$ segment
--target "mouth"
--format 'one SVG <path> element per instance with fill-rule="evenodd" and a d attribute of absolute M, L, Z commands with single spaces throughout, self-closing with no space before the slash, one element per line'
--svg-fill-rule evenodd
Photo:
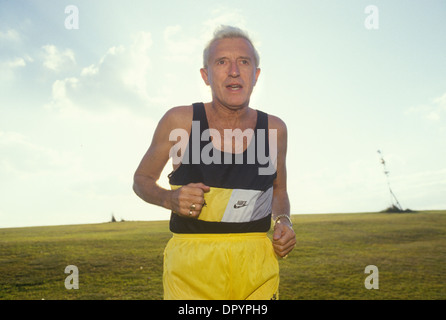
<path fill-rule="evenodd" d="M 242 85 L 238 84 L 230 84 L 226 86 L 226 88 L 232 91 L 238 91 L 242 89 L 243 87 Z"/>

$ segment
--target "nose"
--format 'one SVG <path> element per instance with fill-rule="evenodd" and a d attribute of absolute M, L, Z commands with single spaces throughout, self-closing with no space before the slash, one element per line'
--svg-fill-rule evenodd
<path fill-rule="evenodd" d="M 240 74 L 240 73 L 237 62 L 232 62 L 230 65 L 229 75 L 234 78 L 239 76 Z"/>

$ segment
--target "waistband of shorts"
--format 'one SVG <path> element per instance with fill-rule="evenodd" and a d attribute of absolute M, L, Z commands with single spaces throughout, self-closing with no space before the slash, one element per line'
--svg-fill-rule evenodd
<path fill-rule="evenodd" d="M 263 239 L 267 237 L 267 232 L 252 232 L 250 233 L 212 233 L 208 234 L 198 233 L 189 233 L 191 234 L 183 233 L 173 233 L 173 239 L 205 239 L 226 240 L 249 239 Z"/>

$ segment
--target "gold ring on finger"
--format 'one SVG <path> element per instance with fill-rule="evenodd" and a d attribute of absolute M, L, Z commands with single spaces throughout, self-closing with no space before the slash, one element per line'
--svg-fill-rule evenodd
<path fill-rule="evenodd" d="M 195 210 L 196 209 L 196 205 L 195 204 L 191 204 L 190 209 L 191 210 Z"/>
<path fill-rule="evenodd" d="M 190 210 L 189 212 L 189 216 L 191 216 L 193 212 Z"/>

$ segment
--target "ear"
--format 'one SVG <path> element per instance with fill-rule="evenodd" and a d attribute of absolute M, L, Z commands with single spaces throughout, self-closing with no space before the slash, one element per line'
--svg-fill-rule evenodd
<path fill-rule="evenodd" d="M 254 85 L 255 86 L 257 82 L 258 78 L 260 74 L 261 70 L 260 68 L 256 68 L 255 76 Z"/>
<path fill-rule="evenodd" d="M 201 68 L 200 71 L 202 79 L 204 80 L 205 84 L 209 86 L 208 71 L 206 68 Z"/>

